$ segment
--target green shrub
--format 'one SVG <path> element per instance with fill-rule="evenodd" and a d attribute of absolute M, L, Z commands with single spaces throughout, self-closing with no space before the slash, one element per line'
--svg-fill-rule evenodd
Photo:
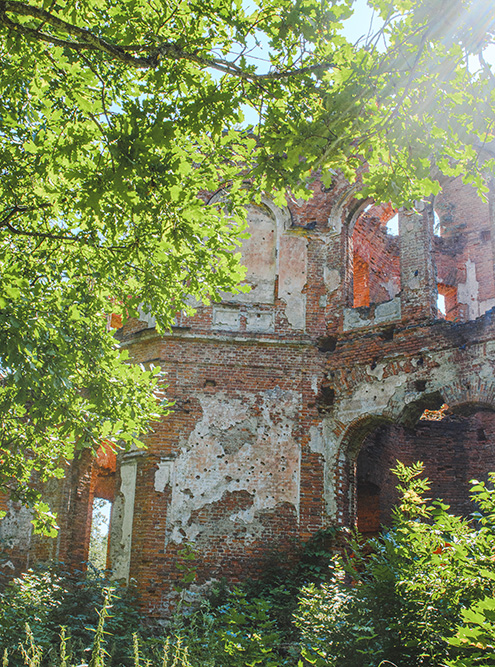
<path fill-rule="evenodd" d="M 338 566 L 332 581 L 319 587 L 307 587 L 302 594 L 296 622 L 303 634 L 303 654 L 310 663 L 320 666 L 359 667 L 377 667 L 384 659 L 402 667 L 439 666 L 462 655 L 462 645 L 451 642 L 466 610 L 494 594 L 493 557 L 495 544 L 493 495 L 478 483 L 474 488 L 474 496 L 481 508 L 478 527 L 474 527 L 464 519 L 448 514 L 448 507 L 437 501 L 428 506 L 423 496 L 428 489 L 427 480 L 420 478 L 424 466 L 417 464 L 409 469 L 399 463 L 395 471 L 399 479 L 400 503 L 394 512 L 392 529 L 364 546 L 356 537 L 351 542 L 352 553 Z M 455 662 L 458 667 L 469 663 Z"/>
<path fill-rule="evenodd" d="M 284 640 L 283 634 L 279 631 L 268 602 L 260 598 L 251 598 L 239 587 L 229 593 L 225 593 L 223 603 L 214 608 L 208 600 L 204 600 L 198 609 L 185 615 L 178 612 L 170 629 L 171 635 L 181 637 L 189 649 L 189 657 L 193 667 L 293 667 L 298 662 L 290 647 Z"/>
<path fill-rule="evenodd" d="M 6 648 L 10 655 L 11 664 L 22 663 L 20 651 L 17 647 L 26 642 L 26 624 L 31 637 L 30 643 L 42 649 L 46 660 L 51 659 L 58 651 L 61 627 L 66 627 L 71 651 L 80 652 L 92 645 L 98 622 L 98 612 L 102 607 L 105 591 L 110 585 L 114 590 L 111 615 L 107 621 L 107 631 L 120 640 L 110 647 L 114 663 L 122 662 L 132 642 L 132 631 L 139 628 L 139 616 L 135 608 L 132 590 L 117 586 L 106 578 L 104 574 L 91 568 L 87 573 L 66 571 L 61 563 L 53 563 L 29 570 L 9 583 L 0 594 L 0 656 Z"/>
<path fill-rule="evenodd" d="M 247 599 L 258 599 L 266 601 L 269 606 L 271 617 L 275 620 L 277 629 L 282 633 L 285 641 L 292 642 L 298 640 L 298 633 L 293 621 L 293 616 L 297 608 L 298 599 L 301 588 L 312 583 L 319 584 L 330 579 L 333 572 L 333 555 L 338 532 L 333 526 L 319 531 L 301 546 L 294 545 L 295 556 L 293 564 L 289 564 L 285 556 L 274 552 L 265 567 L 263 576 L 256 580 L 247 580 L 240 585 L 240 589 L 246 593 Z"/>

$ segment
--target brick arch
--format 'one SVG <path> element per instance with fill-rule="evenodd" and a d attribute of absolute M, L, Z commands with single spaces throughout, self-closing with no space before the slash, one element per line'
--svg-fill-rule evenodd
<path fill-rule="evenodd" d="M 358 182 L 347 186 L 336 200 L 330 211 L 329 218 L 329 224 L 338 232 L 344 231 L 348 235 L 352 235 L 353 228 L 357 219 L 366 207 L 374 201 L 371 197 L 364 199 L 356 199 L 355 197 L 360 188 L 360 184 Z"/>
<path fill-rule="evenodd" d="M 425 475 L 429 477 L 433 496 L 441 498 L 453 507 L 452 511 L 467 516 L 471 511 L 469 497 L 469 478 L 484 479 L 488 470 L 495 469 L 495 404 L 494 397 L 495 383 L 485 382 L 478 378 L 470 383 L 465 379 L 453 382 L 432 393 L 424 394 L 406 405 L 395 399 L 389 403 L 388 410 L 378 415 L 369 415 L 353 421 L 343 432 L 335 471 L 335 487 L 338 524 L 353 527 L 359 517 L 359 530 L 370 535 L 377 532 L 381 522 L 387 523 L 390 518 L 390 508 L 396 503 L 395 481 L 389 471 L 398 459 L 409 465 L 419 460 L 425 463 Z M 424 409 L 437 410 L 444 404 L 448 404 L 450 409 L 445 413 L 445 421 L 419 421 Z M 363 527 L 372 515 L 374 501 L 376 501 L 377 519 L 376 525 L 368 530 Z M 363 507 L 370 515 L 364 518 Z"/>
<path fill-rule="evenodd" d="M 358 455 L 365 438 L 382 425 L 394 423 L 392 418 L 383 414 L 376 414 L 358 418 L 348 425 L 341 440 L 336 460 L 334 485 L 336 498 L 336 515 L 337 523 L 342 526 L 354 526 L 356 519 L 357 498 L 356 489 L 356 464 Z"/>
<path fill-rule="evenodd" d="M 442 394 L 445 402 L 454 412 L 462 410 L 470 409 L 469 406 L 495 411 L 495 382 L 487 380 L 475 375 L 473 375 L 459 379 L 447 385 L 442 390 Z"/>

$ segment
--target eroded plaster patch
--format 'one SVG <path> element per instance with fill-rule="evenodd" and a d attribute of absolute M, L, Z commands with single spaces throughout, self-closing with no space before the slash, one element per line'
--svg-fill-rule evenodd
<path fill-rule="evenodd" d="M 479 284 L 476 275 L 476 264 L 470 259 L 468 259 L 465 266 L 466 274 L 466 283 L 459 283 L 457 290 L 459 303 L 467 305 L 468 311 L 468 319 L 473 320 L 480 316 L 480 308 L 478 300 L 479 290 Z"/>
<path fill-rule="evenodd" d="M 166 459 L 159 462 L 155 473 L 154 484 L 154 490 L 162 494 L 167 486 L 171 485 L 172 481 L 173 469 L 173 463 L 170 459 Z"/>
<path fill-rule="evenodd" d="M 333 520 L 336 516 L 337 505 L 334 484 L 334 475 L 338 449 L 338 442 L 333 432 L 331 419 L 324 419 L 320 426 L 311 426 L 310 433 L 309 448 L 315 453 L 322 454 L 324 461 L 324 498 L 327 517 Z"/>
<path fill-rule="evenodd" d="M 206 535 L 211 526 L 194 524 L 193 515 L 220 501 L 228 494 L 244 493 L 248 506 L 233 511 L 222 524 L 223 529 L 232 532 L 239 522 L 247 526 L 246 540 L 254 539 L 259 532 L 256 519 L 257 513 L 272 509 L 282 503 L 290 503 L 299 513 L 300 448 L 292 433 L 300 405 L 300 395 L 294 391 L 283 391 L 278 386 L 259 395 L 249 392 L 238 392 L 234 397 L 222 392 L 198 395 L 203 415 L 183 445 L 175 463 L 171 504 L 167 513 L 168 540 L 180 542 L 197 538 L 199 532 Z"/>
<path fill-rule="evenodd" d="M 30 545 L 32 532 L 32 512 L 25 506 L 9 501 L 6 515 L 0 522 L 0 543 L 10 549 L 15 549 L 21 551 L 27 551 Z"/>
<path fill-rule="evenodd" d="M 297 330 L 304 330 L 306 321 L 306 297 L 303 291 L 307 281 L 307 238 L 288 235 L 283 235 L 280 239 L 279 256 L 279 278 L 278 295 L 286 304 L 285 312 L 287 319 L 292 327 Z"/>
<path fill-rule="evenodd" d="M 334 269 L 330 269 L 325 266 L 324 269 L 324 282 L 327 289 L 330 293 L 335 291 L 340 285 L 340 274 L 338 270 Z"/>
<path fill-rule="evenodd" d="M 113 575 L 115 579 L 127 581 L 129 577 L 132 541 L 132 529 L 133 525 L 137 467 L 137 460 L 133 458 L 122 462 L 120 470 L 121 483 L 119 492 L 116 497 L 112 512 L 112 518 L 110 530 L 110 551 Z"/>
<path fill-rule="evenodd" d="M 273 304 L 275 293 L 276 261 L 276 221 L 271 211 L 265 206 L 249 206 L 247 218 L 249 237 L 243 240 L 241 249 L 242 263 L 247 269 L 244 282 L 251 287 L 250 292 L 235 295 L 229 294 L 223 295 L 226 300 L 254 304 L 254 303 Z"/>

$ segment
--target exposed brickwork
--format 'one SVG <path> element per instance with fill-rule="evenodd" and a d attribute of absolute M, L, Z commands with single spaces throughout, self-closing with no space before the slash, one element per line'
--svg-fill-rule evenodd
<path fill-rule="evenodd" d="M 399 236 L 388 233 L 386 223 L 395 213 L 389 205 L 371 206 L 352 198 L 353 189 L 339 176 L 328 190 L 316 180 L 313 200 L 293 202 L 283 211 L 268 201 L 248 213 L 253 237 L 244 247 L 251 294 L 225 297 L 221 303 L 199 308 L 194 318 L 179 313 L 173 331 L 159 336 L 149 322 L 130 322 L 118 334 L 137 362 L 158 364 L 167 372 L 168 396 L 174 403 L 170 414 L 146 436 L 148 450 L 123 454 L 115 470 L 90 456 L 74 463 L 64 483 L 52 495 L 59 510 L 61 527 L 57 553 L 75 563 L 86 557 L 93 496 L 115 499 L 110 550 L 117 577 L 137 579 L 145 613 L 161 616 L 169 611 L 182 575 L 179 567 L 190 544 L 196 551 L 197 587 L 224 576 L 232 582 L 260 574 L 269 562 L 293 559 L 299 545 L 325 525 L 355 525 L 370 535 L 387 519 L 395 498 L 390 470 L 398 457 L 407 463 L 423 459 L 432 482 L 432 489 L 462 513 L 469 513 L 468 479 L 495 467 L 495 372 L 495 290 L 493 271 L 494 220 L 490 218 L 489 208 L 456 180 L 447 184 L 444 194 L 415 212 L 399 211 Z M 425 409 L 438 410 L 445 402 L 449 407 L 446 418 L 438 423 L 418 421 Z M 34 541 L 35 556 L 52 555 L 56 550 Z M 445 295 L 447 313 L 444 319 L 437 313 L 437 293 Z M 435 209 L 439 215 L 441 235 L 435 234 Z"/>
<path fill-rule="evenodd" d="M 469 498 L 468 490 L 472 479 L 487 481 L 488 471 L 495 470 L 495 413 L 486 411 L 478 411 L 471 415 L 448 415 L 441 421 L 420 421 L 412 431 L 400 425 L 383 426 L 365 440 L 357 461 L 358 477 L 358 488 L 374 485 L 380 502 L 375 506 L 374 526 L 390 522 L 390 509 L 397 499 L 393 476 L 388 472 L 399 460 L 407 465 L 419 460 L 423 461 L 431 486 L 430 497 L 443 498 L 451 505 L 451 511 L 468 517 L 475 509 Z"/>

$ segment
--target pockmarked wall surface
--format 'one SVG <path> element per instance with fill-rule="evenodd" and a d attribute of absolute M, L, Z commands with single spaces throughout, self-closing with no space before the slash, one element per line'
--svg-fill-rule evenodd
<path fill-rule="evenodd" d="M 24 567 L 28 558 L 58 557 L 77 565 L 87 556 L 93 498 L 101 497 L 113 502 L 109 544 L 109 562 L 117 579 L 136 579 L 146 613 L 163 617 L 173 603 L 184 571 L 178 565 L 194 567 L 197 590 L 225 577 L 230 582 L 261 575 L 270 564 L 295 559 L 302 544 L 322 528 L 357 525 L 366 534 L 373 534 L 388 520 L 395 497 L 392 468 L 398 458 L 405 463 L 423 460 L 435 494 L 450 502 L 454 511 L 470 513 L 469 480 L 495 469 L 495 375 L 494 192 L 489 203 L 483 203 L 472 190 L 453 179 L 434 201 L 418 202 L 415 211 L 394 211 L 389 204 L 355 200 L 346 180 L 336 177 L 330 190 L 316 180 L 310 202 L 293 201 L 283 210 L 267 199 L 248 211 L 250 236 L 241 248 L 250 292 L 224 296 L 220 302 L 198 307 L 195 317 L 179 314 L 171 332 L 158 336 L 150 316 L 129 324 L 117 334 L 137 362 L 160 365 L 167 375 L 172 412 L 147 435 L 148 449 L 114 456 L 103 448 L 97 458 L 84 457 L 72 464 L 65 480 L 50 492 L 62 526 L 57 540 L 49 542 L 31 536 L 24 512 L 12 504 L 0 530 Z"/>

